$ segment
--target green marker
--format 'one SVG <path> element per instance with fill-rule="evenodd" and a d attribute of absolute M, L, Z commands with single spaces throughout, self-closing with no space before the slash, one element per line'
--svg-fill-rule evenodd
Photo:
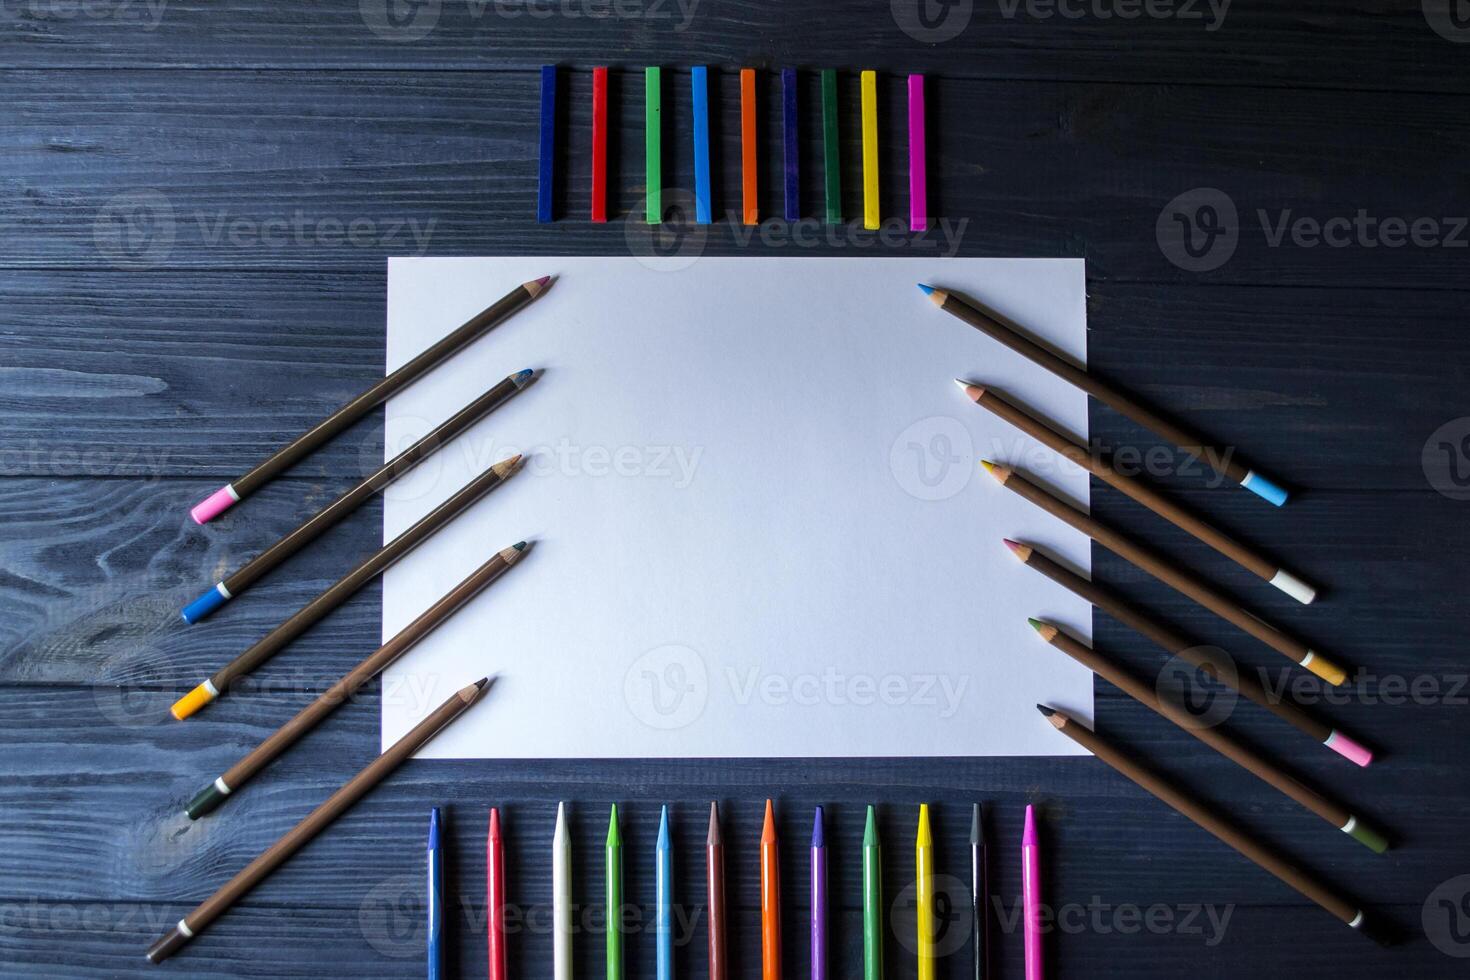
<path fill-rule="evenodd" d="M 646 222 L 650 224 L 662 223 L 661 184 L 661 68 L 648 66 L 645 70 L 646 114 L 645 128 L 646 132 Z"/>
<path fill-rule="evenodd" d="M 863 858 L 863 926 L 864 980 L 883 980 L 883 943 L 881 857 L 881 850 L 876 823 L 875 807 L 868 805 L 862 850 Z"/>
<path fill-rule="evenodd" d="M 841 183 L 841 173 L 836 70 L 826 69 L 821 72 L 823 139 L 826 223 L 833 224 L 842 224 Z"/>
<path fill-rule="evenodd" d="M 622 847 L 616 804 L 613 803 L 605 846 L 606 910 L 605 942 L 606 948 L 606 980 L 623 980 L 624 973 L 623 964 L 622 924 L 623 888 Z"/>

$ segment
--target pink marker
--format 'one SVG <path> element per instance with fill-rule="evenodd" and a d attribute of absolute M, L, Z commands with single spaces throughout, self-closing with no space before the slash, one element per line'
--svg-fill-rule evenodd
<path fill-rule="evenodd" d="M 911 73 L 908 77 L 909 172 L 910 208 L 910 226 L 912 231 L 924 231 L 928 228 L 926 174 L 924 75 Z"/>
<path fill-rule="evenodd" d="M 1040 892 L 1040 870 L 1039 849 L 1032 806 L 1028 805 L 1026 809 L 1022 845 L 1023 877 L 1023 915 L 1025 967 L 1025 980 L 1042 980 L 1043 976 Z"/>

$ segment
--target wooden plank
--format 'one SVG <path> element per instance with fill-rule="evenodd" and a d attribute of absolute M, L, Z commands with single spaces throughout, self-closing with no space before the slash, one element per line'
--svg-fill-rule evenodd
<path fill-rule="evenodd" d="M 1457 282 L 1470 232 L 1456 202 L 1470 142 L 1470 123 L 1455 97 L 1304 91 L 1287 100 L 1273 90 L 945 79 L 931 98 L 935 166 L 930 178 L 935 229 L 920 241 L 903 234 L 897 211 L 888 245 L 845 225 L 830 244 L 815 217 L 808 226 L 772 225 L 764 238 L 725 220 L 709 230 L 704 254 L 910 254 L 1086 255 L 1094 279 L 1440 289 Z M 495 79 L 471 72 L 371 73 L 194 71 L 183 86 L 176 71 L 12 73 L 16 122 L 0 132 L 0 176 L 26 191 L 0 200 L 0 225 L 25 232 L 0 239 L 2 267 L 224 268 L 381 271 L 384 256 L 401 254 L 629 252 L 642 225 L 565 223 L 546 229 L 535 224 L 536 73 L 524 70 Z M 895 189 L 904 182 L 902 113 L 885 110 L 882 171 Z M 718 213 L 738 213 L 739 154 L 721 147 Z M 637 141 L 621 141 L 619 202 L 640 202 Z M 714 87 L 722 134 L 738 132 L 738 86 L 721 75 Z M 619 72 L 619 128 L 638 131 L 637 74 Z M 568 160 L 587 157 L 586 100 L 571 99 Z M 1203 266 L 1158 235 L 1182 222 L 1197 235 Z M 846 124 L 847 187 L 858 189 L 857 125 Z M 675 146 L 689 144 L 689 113 L 671 105 L 668 137 Z M 666 163 L 671 186 L 692 187 L 692 161 L 682 153 Z M 587 168 L 569 168 L 568 200 L 584 200 L 589 192 Z M 899 105 L 903 79 L 883 76 L 882 106 Z M 1220 190 L 1228 200 L 1176 197 L 1202 188 Z M 1314 237 L 1293 230 L 1302 218 L 1318 229 Z M 56 118 L 69 121 L 64 140 L 55 133 Z M 1387 247 L 1390 218 L 1399 247 Z"/>
<path fill-rule="evenodd" d="M 1205 2 L 1165 4 L 1011 2 L 930 7 L 900 2 L 869 17 L 832 20 L 810 3 L 755 4 L 744 0 L 623 0 L 436 2 L 396 11 L 383 2 L 324 0 L 307 5 L 280 5 L 261 0 L 234 0 L 207 8 L 151 3 L 53 7 L 17 3 L 5 8 L 4 66 L 29 68 L 165 67 L 443 69 L 479 70 L 550 63 L 593 64 L 612 51 L 633 65 L 669 63 L 671 51 L 699 51 L 710 63 L 731 65 L 805 63 L 821 52 L 827 63 L 897 72 L 924 70 L 953 76 L 1134 82 L 1141 64 L 1155 83 L 1224 86 L 1247 84 L 1424 92 L 1467 90 L 1457 46 L 1432 28 L 1420 5 L 1377 0 L 1307 9 L 1288 0 L 1239 4 Z"/>
<path fill-rule="evenodd" d="M 10 273 L 0 285 L 7 329 L 0 335 L 0 404 L 8 423 L 0 431 L 0 475 L 63 478 L 184 476 L 198 480 L 201 493 L 242 473 L 370 384 L 382 372 L 382 272 L 355 274 L 184 272 L 64 272 L 32 270 Z M 1466 293 L 1094 283 L 1089 298 L 1090 360 L 1096 371 L 1114 378 L 1300 490 L 1423 490 L 1429 487 L 1418 457 L 1433 431 L 1459 415 L 1470 337 L 1462 328 Z M 1150 462 L 1158 440 L 1105 409 L 1094 406 L 1091 435 L 1100 448 L 1136 454 L 1126 459 L 1178 487 L 1207 486 L 1206 471 L 1174 473 L 1184 459 Z M 380 424 L 375 417 L 300 464 L 293 474 L 333 484 L 380 457 Z M 914 329 L 967 329 L 916 304 Z M 977 380 L 1006 384 L 982 373 L 989 342 L 976 334 Z M 1393 344 L 1383 343 L 1386 323 L 1397 324 Z M 493 334 L 478 349 L 494 351 Z M 498 330 L 523 329 L 513 319 Z"/>

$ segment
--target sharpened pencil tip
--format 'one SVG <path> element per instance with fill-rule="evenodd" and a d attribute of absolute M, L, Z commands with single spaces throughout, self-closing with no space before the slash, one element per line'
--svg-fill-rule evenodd
<path fill-rule="evenodd" d="M 517 388 L 522 388 L 531 380 L 534 374 L 534 369 L 523 369 L 510 376 L 510 379 Z"/>
<path fill-rule="evenodd" d="M 516 543 L 512 547 L 517 551 L 524 551 L 527 546 L 527 541 L 521 541 Z"/>
<path fill-rule="evenodd" d="M 774 841 L 776 837 L 775 822 L 772 799 L 767 799 L 765 813 L 762 835 L 761 839 L 763 843 Z"/>
<path fill-rule="evenodd" d="M 933 286 L 923 283 L 918 283 L 917 286 L 925 295 L 932 295 L 935 290 Z"/>
<path fill-rule="evenodd" d="M 1047 625 L 1038 619 L 1028 617 L 1027 623 L 1035 630 L 1039 632 Z"/>
<path fill-rule="evenodd" d="M 478 690 L 476 691 L 483 690 L 489 683 L 489 676 L 478 680 L 472 685 Z"/>
<path fill-rule="evenodd" d="M 982 804 L 975 802 L 972 806 L 972 820 L 969 843 L 973 846 L 984 843 L 984 825 Z"/>
<path fill-rule="evenodd" d="M 544 287 L 548 285 L 552 278 L 549 274 L 538 278 L 535 281 L 538 286 Z"/>
<path fill-rule="evenodd" d="M 1022 847 L 1034 846 L 1038 843 L 1037 839 L 1036 826 L 1033 806 L 1028 804 L 1026 808 L 1022 840 Z"/>
<path fill-rule="evenodd" d="M 875 807 L 871 804 L 867 806 L 864 835 L 863 846 L 868 847 L 878 846 L 879 843 Z"/>
<path fill-rule="evenodd" d="M 817 806 L 814 813 L 814 822 L 811 843 L 811 847 L 818 848 L 825 846 L 824 823 L 823 807 Z"/>
<path fill-rule="evenodd" d="M 996 464 L 988 460 L 984 459 L 980 460 L 980 464 L 988 474 L 994 475 Z"/>

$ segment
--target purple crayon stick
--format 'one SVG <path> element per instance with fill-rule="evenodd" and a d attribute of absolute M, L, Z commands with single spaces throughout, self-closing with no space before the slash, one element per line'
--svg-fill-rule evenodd
<path fill-rule="evenodd" d="M 827 850 L 825 845 L 822 807 L 818 806 L 815 811 L 811 848 L 810 938 L 811 948 L 811 959 L 810 974 L 811 980 L 827 980 Z"/>

